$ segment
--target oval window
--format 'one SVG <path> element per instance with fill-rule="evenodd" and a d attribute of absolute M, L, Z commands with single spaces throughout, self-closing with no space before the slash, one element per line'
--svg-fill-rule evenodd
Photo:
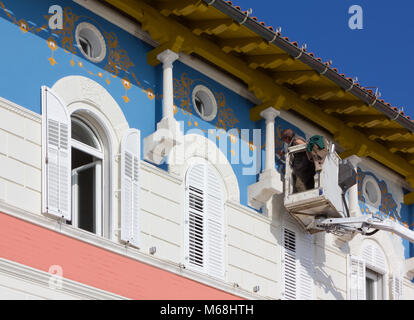
<path fill-rule="evenodd" d="M 206 87 L 202 85 L 199 85 L 194 88 L 192 96 L 193 105 L 195 110 L 202 119 L 206 121 L 210 121 L 214 120 L 217 114 L 217 103 L 214 94 Z"/>
<path fill-rule="evenodd" d="M 373 177 L 369 176 L 368 176 L 364 178 L 363 189 L 363 193 L 366 200 L 369 204 L 375 207 L 378 207 L 380 203 L 381 199 L 381 192 L 377 182 L 376 181 Z"/>
<path fill-rule="evenodd" d="M 101 33 L 96 27 L 89 23 L 83 22 L 77 26 L 75 35 L 77 44 L 80 50 L 85 57 L 89 60 L 95 63 L 100 62 L 105 58 L 106 54 L 106 46 L 105 41 Z"/>

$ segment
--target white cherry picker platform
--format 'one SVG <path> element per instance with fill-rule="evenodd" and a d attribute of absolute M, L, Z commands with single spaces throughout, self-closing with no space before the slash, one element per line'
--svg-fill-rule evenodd
<path fill-rule="evenodd" d="M 355 170 L 351 163 L 341 160 L 335 151 L 334 145 L 330 144 L 327 147 L 329 152 L 324 162 L 321 172 L 315 174 L 314 179 L 315 181 L 313 189 L 302 192 L 294 192 L 294 180 L 292 166 L 292 161 L 295 155 L 300 152 L 306 152 L 306 144 L 289 147 L 286 159 L 286 167 L 284 191 L 285 191 L 284 202 L 285 208 L 299 223 L 307 232 L 312 234 L 320 232 L 327 232 L 342 236 L 347 234 L 350 235 L 357 233 L 368 236 L 372 235 L 381 230 L 394 233 L 410 242 L 414 243 L 414 231 L 407 228 L 392 220 L 370 215 L 356 216 L 352 217 L 350 216 L 345 194 L 345 192 L 357 183 L 356 174 Z"/>

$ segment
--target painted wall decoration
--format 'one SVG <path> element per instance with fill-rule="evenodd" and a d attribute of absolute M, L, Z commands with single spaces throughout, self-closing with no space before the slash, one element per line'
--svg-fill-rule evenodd
<path fill-rule="evenodd" d="M 386 183 L 382 180 L 379 180 L 373 173 L 369 172 L 365 172 L 358 168 L 358 177 L 357 175 L 358 183 L 358 196 L 361 210 L 363 214 L 369 214 L 371 213 L 378 216 L 392 219 L 397 221 L 401 219 L 400 215 L 398 211 L 398 206 L 391 193 L 388 192 Z M 364 179 L 368 176 L 373 177 L 377 183 L 381 192 L 381 199 L 380 204 L 377 209 L 368 204 L 365 198 L 363 190 L 363 185 Z"/>
<path fill-rule="evenodd" d="M 47 46 L 51 49 L 51 54 L 48 60 L 52 67 L 59 63 L 55 56 L 55 52 L 60 46 L 71 59 L 66 61 L 73 67 L 84 68 L 89 75 L 101 78 L 105 77 L 107 85 L 112 84 L 109 75 L 114 79 L 118 78 L 126 90 L 125 95 L 121 97 L 126 103 L 131 102 L 126 92 L 132 88 L 132 82 L 145 93 L 149 99 L 160 98 L 160 94 L 155 94 L 152 87 L 141 83 L 132 69 L 135 65 L 129 57 L 128 52 L 120 47 L 117 35 L 113 32 L 106 32 L 103 28 L 99 27 L 99 23 L 90 17 L 78 15 L 74 14 L 71 7 L 65 7 L 63 13 L 63 29 L 50 30 L 52 35 L 46 41 Z M 104 68 L 107 71 L 105 75 L 101 72 L 94 72 L 87 69 L 82 61 L 76 58 L 76 55 L 79 51 L 75 39 L 75 31 L 76 23 L 83 19 L 93 22 L 104 34 L 108 51 L 106 64 Z M 22 33 L 39 33 L 48 29 L 48 22 L 51 15 L 44 15 L 44 25 L 40 27 L 31 26 L 30 21 L 24 19 L 20 19 L 13 15 L 13 11 L 9 10 L 0 0 L 0 7 L 11 21 L 15 24 L 19 26 Z"/>
<path fill-rule="evenodd" d="M 409 206 L 404 205 L 403 200 L 404 190 L 400 187 L 394 184 L 389 181 L 387 182 L 378 178 L 374 173 L 358 168 L 358 193 L 359 203 L 362 214 L 372 214 L 379 217 L 388 218 L 399 223 L 405 227 L 414 230 L 413 209 L 413 205 Z M 372 206 L 366 198 L 363 189 L 364 181 L 367 177 L 371 177 L 378 185 L 380 192 L 380 200 L 377 207 Z M 402 239 L 402 243 L 404 247 L 406 259 L 414 256 L 414 246 L 406 240 Z M 389 186 L 393 186 L 392 190 Z"/>

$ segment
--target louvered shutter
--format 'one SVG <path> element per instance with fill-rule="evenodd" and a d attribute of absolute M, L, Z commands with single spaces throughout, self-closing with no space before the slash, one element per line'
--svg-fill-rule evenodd
<path fill-rule="evenodd" d="M 186 221 L 186 258 L 190 268 L 203 272 L 215 277 L 223 279 L 225 275 L 225 258 L 224 235 L 224 205 L 222 185 L 218 176 L 213 168 L 205 164 L 198 164 L 189 169 L 187 174 L 186 193 L 186 202 L 187 206 Z"/>
<path fill-rule="evenodd" d="M 43 194 L 42 209 L 44 213 L 64 219 L 68 221 L 72 220 L 71 213 L 71 145 L 70 141 L 71 137 L 71 127 L 70 116 L 64 104 L 61 100 L 50 88 L 42 87 L 42 170 Z"/>
<path fill-rule="evenodd" d="M 399 275 L 393 275 L 391 278 L 390 284 L 391 290 L 391 296 L 392 300 L 402 300 L 403 290 L 403 278 Z"/>
<path fill-rule="evenodd" d="M 297 279 L 298 269 L 296 260 L 297 250 L 297 234 L 292 230 L 286 228 L 282 228 L 282 241 L 283 245 L 282 250 L 282 272 L 283 294 L 283 299 L 288 300 L 296 300 L 298 288 L 297 287 Z"/>
<path fill-rule="evenodd" d="M 223 192 L 219 178 L 212 167 L 208 166 L 205 166 L 206 170 L 206 186 L 204 190 L 206 190 L 207 218 L 207 255 L 208 259 L 207 263 L 208 269 L 208 274 L 220 278 L 224 278 L 225 273 L 224 260 L 224 211 Z"/>
<path fill-rule="evenodd" d="M 138 247 L 140 246 L 140 140 L 140 130 L 132 129 L 126 132 L 122 140 L 121 147 L 121 240 Z"/>
<path fill-rule="evenodd" d="M 354 256 L 350 256 L 349 259 L 349 300 L 366 300 L 366 277 L 365 272 L 366 268 L 364 260 L 358 257 Z"/>
<path fill-rule="evenodd" d="M 205 248 L 206 244 L 205 237 L 206 222 L 205 224 L 206 214 L 205 177 L 205 170 L 204 165 L 200 164 L 190 168 L 187 174 L 186 193 L 186 247 L 186 258 L 189 268 L 204 272 L 206 264 Z"/>
<path fill-rule="evenodd" d="M 366 267 L 368 267 L 373 270 L 382 274 L 385 274 L 387 271 L 387 264 L 385 256 L 382 250 L 377 244 L 373 243 L 364 247 L 364 248 L 361 255 L 366 264 Z"/>
<path fill-rule="evenodd" d="M 301 233 L 298 240 L 298 244 L 297 248 L 298 256 L 297 288 L 298 288 L 297 295 L 298 300 L 314 300 L 314 253 L 313 236 L 305 233 Z"/>

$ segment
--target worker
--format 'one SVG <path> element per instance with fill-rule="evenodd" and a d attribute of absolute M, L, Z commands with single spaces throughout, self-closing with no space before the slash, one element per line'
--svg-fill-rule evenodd
<path fill-rule="evenodd" d="M 322 169 L 322 167 L 326 158 L 328 154 L 328 141 L 321 136 L 319 135 L 315 135 L 309 139 L 307 147 L 307 153 L 308 159 L 314 162 L 316 172 L 320 172 Z"/>
<path fill-rule="evenodd" d="M 307 155 L 305 151 L 303 152 L 299 152 L 294 154 L 293 159 L 290 159 L 292 171 L 293 193 L 297 193 L 306 191 L 314 188 L 314 184 L 315 166 L 313 162 L 309 160 Z M 290 128 L 283 131 L 281 139 L 288 147 L 304 144 L 306 144 L 306 140 L 302 137 L 296 135 L 294 131 Z"/>

